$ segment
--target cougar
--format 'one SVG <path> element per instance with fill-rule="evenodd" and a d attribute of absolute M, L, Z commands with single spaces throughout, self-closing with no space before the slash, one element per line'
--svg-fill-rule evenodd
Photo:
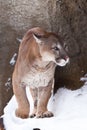
<path fill-rule="evenodd" d="M 13 90 L 15 96 L 18 104 L 18 106 L 15 112 L 16 116 L 22 118 L 34 117 L 35 115 L 37 118 L 52 117 L 53 115 L 53 113 L 47 109 L 48 102 L 51 95 L 51 91 L 54 84 L 54 78 L 55 68 L 58 64 L 60 66 L 64 66 L 69 62 L 69 58 L 66 52 L 63 47 L 63 44 L 59 36 L 58 36 L 54 33 L 43 30 L 42 28 L 37 27 L 29 30 L 24 36 L 20 45 L 19 50 L 17 61 L 15 66 L 12 78 Z M 28 114 L 30 113 L 30 104 L 27 97 L 26 91 L 26 87 L 29 87 L 31 95 L 32 95 L 34 107 L 32 111 L 32 114 Z"/>

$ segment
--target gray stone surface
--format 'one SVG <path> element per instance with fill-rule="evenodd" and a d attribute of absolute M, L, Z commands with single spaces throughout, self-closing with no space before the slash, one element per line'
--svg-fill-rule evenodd
<path fill-rule="evenodd" d="M 6 1 L 0 0 L 1 1 L 0 8 L 1 9 L 0 12 L 0 21 L 5 24 L 7 25 L 7 24 L 11 26 L 12 26 L 12 28 L 18 31 L 23 30 L 30 28 L 34 26 L 43 26 L 45 28 L 49 29 L 51 28 L 51 24 L 49 22 L 48 8 L 47 3 L 48 5 L 48 0 L 45 1 L 45 2 L 42 0 L 16 0 L 18 1 L 14 0 L 4 0 Z"/>
<path fill-rule="evenodd" d="M 81 87 L 82 83 L 80 79 L 86 72 L 87 74 L 87 1 L 85 0 L 44 0 L 46 1 L 40 0 L 0 0 L 0 114 L 2 114 L 3 108 L 12 96 L 12 89 L 11 84 L 7 85 L 7 88 L 5 84 L 10 76 L 11 77 L 13 70 L 14 66 L 10 65 L 9 62 L 13 55 L 18 52 L 18 49 L 19 43 L 16 38 L 22 38 L 22 37 L 27 30 L 33 27 L 38 26 L 42 27 L 47 30 L 55 32 L 61 36 L 63 38 L 66 45 L 66 49 L 70 57 L 70 64 L 63 68 L 57 67 L 55 78 L 56 78 L 55 91 L 61 86 L 66 86 L 67 88 L 74 89 Z"/>
<path fill-rule="evenodd" d="M 55 24 L 53 24 L 53 27 L 56 32 L 60 32 L 60 34 L 64 39 L 65 42 L 67 46 L 66 47 L 67 50 L 69 55 L 70 55 L 70 65 L 64 68 L 57 68 L 58 73 L 56 73 L 57 81 L 56 81 L 59 86 L 67 86 L 67 88 L 76 89 L 80 87 L 81 87 L 82 83 L 80 80 L 81 77 L 86 73 L 87 73 L 87 38 L 87 24 L 86 26 L 87 20 L 87 1 L 85 0 L 58 0 L 56 4 L 56 10 L 57 10 L 55 15 L 56 17 L 54 23 L 56 20 L 57 29 L 56 31 Z"/>

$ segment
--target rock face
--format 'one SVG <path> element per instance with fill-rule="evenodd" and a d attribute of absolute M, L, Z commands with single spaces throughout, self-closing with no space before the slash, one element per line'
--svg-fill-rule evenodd
<path fill-rule="evenodd" d="M 45 0 L 45 2 L 42 0 L 22 0 L 24 1 L 18 0 L 10 0 L 6 1 L 0 0 L 0 114 L 2 114 L 3 110 L 3 108 L 9 100 L 12 95 L 11 79 L 10 80 L 13 70 L 14 66 L 13 66 L 9 63 L 13 55 L 18 52 L 18 49 L 19 43 L 16 38 L 22 38 L 22 37 L 26 31 L 30 28 L 37 26 L 43 27 L 44 29 L 58 33 L 64 40 L 66 50 L 68 53 L 70 57 L 70 62 L 66 67 L 62 68 L 58 67 L 56 68 L 55 79 L 56 79 L 55 84 L 55 92 L 60 86 L 65 86 L 70 89 L 75 89 L 80 88 L 83 83 L 79 79 L 87 73 L 87 1 L 85 0 Z"/>
<path fill-rule="evenodd" d="M 61 68 L 57 67 L 57 71 L 56 76 L 55 76 L 57 80 L 56 82 L 56 86 L 67 86 L 67 88 L 75 89 L 79 88 L 82 84 L 82 83 L 80 80 L 81 77 L 86 73 L 87 73 L 87 53 L 87 24 L 86 26 L 87 18 L 87 1 L 85 0 L 59 0 L 56 3 L 56 11 L 54 21 L 52 21 L 52 27 L 56 33 L 60 32 L 60 35 L 63 37 L 66 44 L 66 50 L 67 50 L 70 57 L 70 65 L 66 66 L 65 68 Z M 56 29 L 55 25 L 56 23 L 57 27 Z"/>

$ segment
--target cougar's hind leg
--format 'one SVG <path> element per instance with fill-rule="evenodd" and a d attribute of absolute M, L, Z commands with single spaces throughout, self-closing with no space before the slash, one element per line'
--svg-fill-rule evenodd
<path fill-rule="evenodd" d="M 28 118 L 29 117 L 30 107 L 29 101 L 28 101 L 26 93 L 26 88 L 24 87 L 17 86 L 13 86 L 13 90 L 18 104 L 18 107 L 15 112 L 17 117 L 24 118 Z"/>
<path fill-rule="evenodd" d="M 30 114 L 30 118 L 32 118 L 36 116 L 37 108 L 38 96 L 38 89 L 36 88 L 30 88 L 30 90 L 33 100 L 34 104 L 34 108 L 33 109 L 32 114 Z"/>

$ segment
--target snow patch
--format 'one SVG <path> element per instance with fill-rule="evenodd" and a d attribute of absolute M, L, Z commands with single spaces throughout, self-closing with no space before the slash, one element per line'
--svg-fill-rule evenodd
<path fill-rule="evenodd" d="M 22 42 L 22 39 L 19 38 L 15 38 L 17 39 L 17 42 L 18 40 L 20 44 Z"/>
<path fill-rule="evenodd" d="M 25 119 L 21 119 L 16 117 L 15 114 L 15 110 L 17 107 L 17 103 L 14 95 L 12 98 L 6 107 L 5 106 L 4 113 L 4 121 L 6 128 L 6 130 L 33 130 L 35 128 L 39 128 L 41 130 L 76 130 L 87 130 L 87 85 L 84 85 L 83 87 L 77 90 L 73 91 L 69 90 L 65 88 L 62 88 L 57 91 L 57 92 L 54 96 L 52 95 L 49 101 L 48 105 L 48 109 L 54 113 L 54 117 L 50 118 L 36 119 L 37 118 L 30 119 L 32 118 Z M 31 111 L 33 106 L 33 101 L 28 89 L 28 87 L 26 91 L 27 93 L 28 99 L 30 100 L 31 106 Z"/>
<path fill-rule="evenodd" d="M 8 92 L 8 89 L 10 89 L 11 85 L 11 79 L 10 76 L 7 80 L 7 83 L 6 81 L 5 86 Z"/>
<path fill-rule="evenodd" d="M 13 67 L 14 63 L 15 65 L 17 53 L 15 53 L 12 57 L 10 61 L 10 63 Z"/>

